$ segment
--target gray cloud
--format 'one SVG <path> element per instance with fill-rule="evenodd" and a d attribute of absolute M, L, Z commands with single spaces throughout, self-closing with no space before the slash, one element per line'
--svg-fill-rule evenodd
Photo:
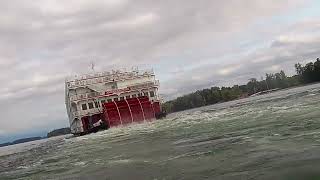
<path fill-rule="evenodd" d="M 95 61 L 98 70 L 133 66 L 154 67 L 163 85 L 161 90 L 165 97 L 169 98 L 201 88 L 213 85 L 231 85 L 235 83 L 242 82 L 252 76 L 259 76 L 265 72 L 285 68 L 288 64 L 292 64 L 294 58 L 306 57 L 310 58 L 315 57 L 319 50 L 315 44 L 319 34 L 315 33 L 320 21 L 308 22 L 299 22 L 304 24 L 302 29 L 297 22 L 294 26 L 297 31 L 293 31 L 285 24 L 276 27 L 267 31 L 258 25 L 262 21 L 278 16 L 284 16 L 292 13 L 308 2 L 300 0 L 280 1 L 249 0 L 245 1 L 231 0 L 227 1 L 205 0 L 200 2 L 176 0 L 152 1 L 142 0 L 138 1 L 120 0 L 101 1 L 97 0 L 43 0 L 39 1 L 17 0 L 0 1 L 0 108 L 4 110 L 0 123 L 0 133 L 13 133 L 32 129 L 66 125 L 68 121 L 64 109 L 64 101 L 63 80 L 65 76 L 88 71 L 90 61 Z M 269 46 L 254 50 L 255 45 L 267 40 L 274 40 Z M 308 39 L 303 33 L 311 32 Z M 295 34 L 301 35 L 299 40 Z"/>

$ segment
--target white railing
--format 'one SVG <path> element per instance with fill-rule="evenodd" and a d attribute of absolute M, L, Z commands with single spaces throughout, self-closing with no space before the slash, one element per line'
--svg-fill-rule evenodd
<path fill-rule="evenodd" d="M 92 109 L 77 111 L 73 112 L 73 116 L 75 117 L 84 116 L 95 114 L 102 113 L 102 109 L 98 108 L 94 108 Z"/>
<path fill-rule="evenodd" d="M 149 69 L 151 70 L 135 71 L 121 71 L 103 72 L 91 74 L 77 75 L 73 77 L 70 77 L 66 78 L 67 87 L 70 88 L 92 84 L 100 83 L 105 82 L 109 82 L 123 80 L 132 79 L 145 76 L 150 76 L 154 75 L 154 73 L 153 69 Z"/>
<path fill-rule="evenodd" d="M 73 101 L 84 100 L 82 99 L 96 98 L 100 96 L 105 96 L 105 92 L 90 92 L 92 93 L 87 93 L 74 95 L 70 95 L 70 100 Z M 147 83 L 140 83 L 133 85 L 132 86 L 132 87 L 136 86 L 138 88 L 133 88 L 130 90 L 138 90 L 151 88 L 155 86 L 159 86 L 160 84 L 159 80 L 155 80 L 157 81 L 151 82 L 151 81 Z M 121 94 L 120 91 L 117 93 L 117 90 L 119 90 L 118 88 L 113 94 Z M 148 84 L 149 83 L 151 84 Z"/>
<path fill-rule="evenodd" d="M 104 96 L 105 95 L 104 92 L 91 92 L 93 93 L 88 93 L 75 95 L 71 95 L 70 98 L 71 101 L 75 101 L 83 99 L 95 98 L 100 96 Z"/>

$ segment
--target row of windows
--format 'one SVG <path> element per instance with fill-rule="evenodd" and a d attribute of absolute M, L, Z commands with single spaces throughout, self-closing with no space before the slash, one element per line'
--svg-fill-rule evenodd
<path fill-rule="evenodd" d="M 120 97 L 120 100 L 128 99 L 137 97 L 146 96 L 154 97 L 155 95 L 156 94 L 152 91 L 148 92 L 144 92 L 142 95 L 142 93 L 130 95 L 124 97 Z M 100 103 L 96 101 L 94 102 L 90 102 L 87 104 L 82 104 L 82 110 L 92 109 L 94 108 L 98 108 L 100 107 Z M 106 100 L 101 100 L 101 104 L 103 104 L 107 102 L 112 102 L 112 99 L 108 99 Z M 119 101 L 119 98 L 114 98 L 113 101 Z"/>
<path fill-rule="evenodd" d="M 89 107 L 89 109 L 98 108 L 100 107 L 100 103 L 96 102 L 89 102 L 87 106 L 87 104 L 82 104 L 82 110 L 87 110 Z"/>

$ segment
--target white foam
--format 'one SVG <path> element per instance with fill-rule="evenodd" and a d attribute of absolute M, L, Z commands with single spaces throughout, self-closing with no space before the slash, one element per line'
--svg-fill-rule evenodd
<path fill-rule="evenodd" d="M 78 166 L 85 166 L 86 164 L 86 162 L 81 161 L 79 162 L 73 163 L 73 165 Z"/>

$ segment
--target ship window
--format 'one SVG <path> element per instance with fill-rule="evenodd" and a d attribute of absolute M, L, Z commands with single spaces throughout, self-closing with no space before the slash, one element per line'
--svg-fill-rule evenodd
<path fill-rule="evenodd" d="M 136 94 L 134 94 L 133 93 L 132 98 L 136 98 Z"/>
<path fill-rule="evenodd" d="M 72 111 L 77 111 L 77 105 L 73 102 L 71 103 Z"/>
<path fill-rule="evenodd" d="M 114 98 L 114 101 L 118 101 L 119 99 L 118 98 Z"/>
<path fill-rule="evenodd" d="M 130 99 L 130 95 L 129 95 L 125 97 L 127 98 L 125 99 Z"/>
<path fill-rule="evenodd" d="M 87 110 L 87 104 L 82 104 L 82 110 Z"/>
<path fill-rule="evenodd" d="M 124 100 L 124 97 L 120 97 L 120 100 Z"/>
<path fill-rule="evenodd" d="M 102 105 L 107 102 L 105 100 L 101 100 L 101 105 Z"/>
<path fill-rule="evenodd" d="M 89 109 L 93 109 L 94 107 L 93 103 L 92 102 L 88 103 L 88 105 Z"/>
<path fill-rule="evenodd" d="M 95 101 L 95 106 L 96 108 L 100 107 L 100 105 L 98 101 Z"/>
<path fill-rule="evenodd" d="M 138 97 L 141 97 L 143 95 L 140 93 L 139 92 Z"/>
<path fill-rule="evenodd" d="M 144 92 L 144 96 L 148 96 L 148 92 Z"/>
<path fill-rule="evenodd" d="M 154 91 L 150 91 L 150 97 L 154 97 L 155 95 Z"/>
<path fill-rule="evenodd" d="M 112 102 L 112 99 L 107 99 L 107 102 Z"/>

